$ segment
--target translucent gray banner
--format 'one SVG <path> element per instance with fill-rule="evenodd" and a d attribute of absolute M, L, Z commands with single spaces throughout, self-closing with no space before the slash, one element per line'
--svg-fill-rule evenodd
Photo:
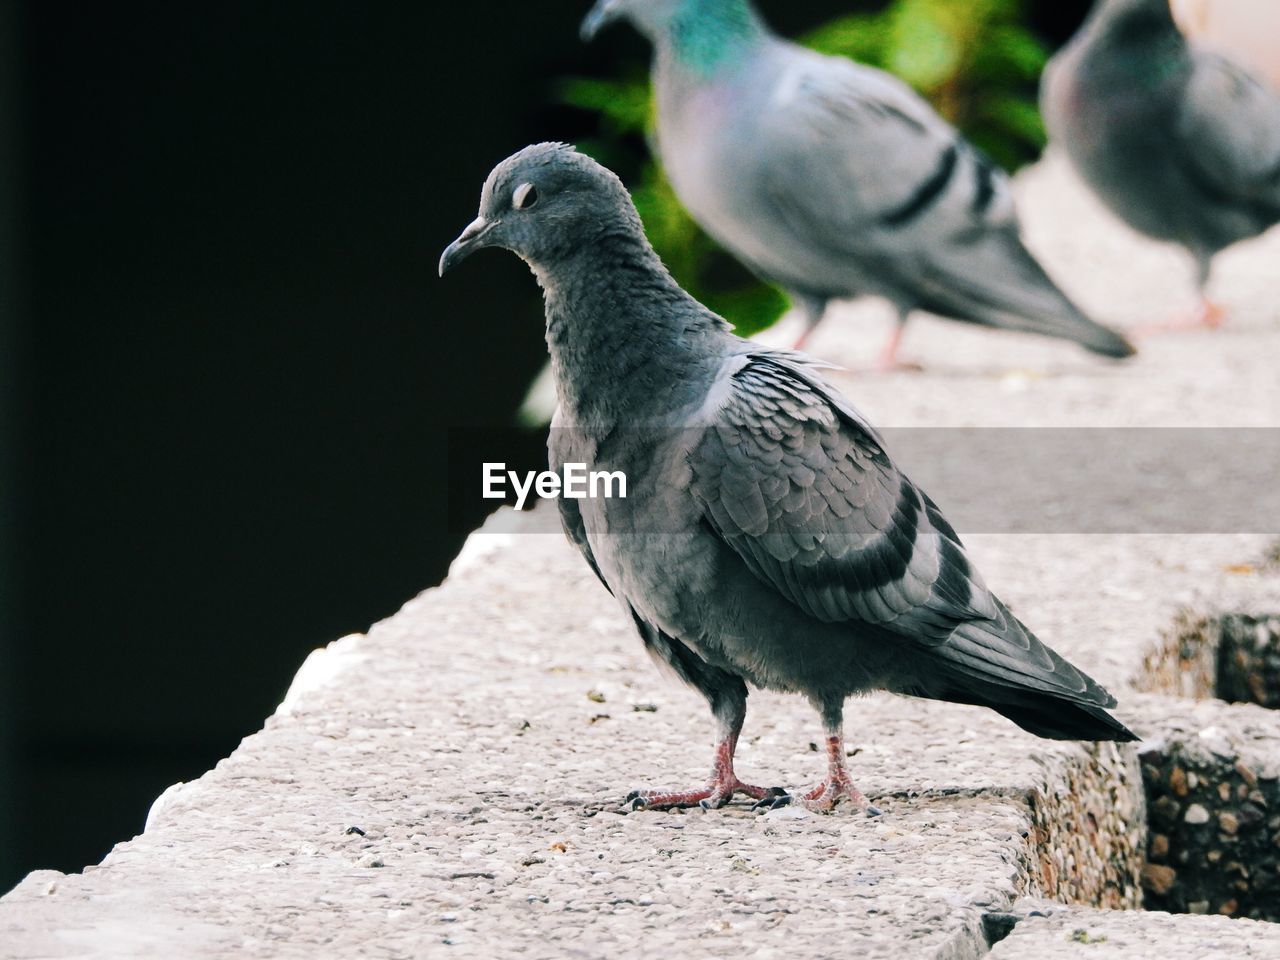
<path fill-rule="evenodd" d="M 925 429 L 883 430 L 884 447 L 894 463 L 936 502 L 959 533 L 1229 533 L 1280 534 L 1280 428 L 1062 429 L 1020 428 Z M 584 462 L 585 471 L 624 471 L 627 475 L 627 498 L 634 504 L 661 485 L 688 482 L 669 470 L 656 470 L 651 452 L 675 449 L 694 450 L 702 439 L 697 430 L 666 432 L 629 430 L 595 446 L 568 435 L 557 438 L 578 449 L 595 451 L 594 462 Z M 485 479 L 484 463 L 451 461 L 453 495 L 481 497 Z M 631 532 L 664 534 L 665 515 L 646 516 Z M 527 488 L 526 510 L 538 501 L 537 485 Z M 515 504 L 514 484 L 506 484 L 507 502 Z M 763 475 L 786 468 L 762 466 Z M 491 442 L 488 452 L 502 447 Z"/>

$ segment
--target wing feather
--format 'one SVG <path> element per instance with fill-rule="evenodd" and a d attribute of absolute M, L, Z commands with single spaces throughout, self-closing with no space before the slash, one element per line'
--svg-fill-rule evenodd
<path fill-rule="evenodd" d="M 1043 692 L 1091 706 L 1114 703 L 1103 689 L 1035 638 L 987 589 L 967 558 L 961 541 L 935 504 L 894 466 L 880 439 L 862 418 L 796 358 L 760 352 L 734 368 L 714 421 L 736 424 L 735 431 L 708 429 L 690 451 L 691 491 L 711 531 L 730 546 L 757 577 L 815 619 L 830 623 L 862 623 L 930 648 L 953 676 L 967 676 L 980 684 Z M 759 403 L 761 397 L 791 396 L 793 406 Z"/>
<path fill-rule="evenodd" d="M 839 402 L 796 362 L 776 355 L 756 354 L 735 372 L 716 422 L 734 424 L 735 430 L 709 429 L 691 453 L 692 490 L 711 529 L 736 550 L 755 574 L 815 618 L 827 622 L 862 620 L 926 642 L 942 642 L 963 622 L 995 616 L 996 608 L 966 558 L 958 538 L 932 505 L 889 459 L 878 436 L 846 404 Z M 790 397 L 787 404 L 759 403 L 759 397 Z"/>

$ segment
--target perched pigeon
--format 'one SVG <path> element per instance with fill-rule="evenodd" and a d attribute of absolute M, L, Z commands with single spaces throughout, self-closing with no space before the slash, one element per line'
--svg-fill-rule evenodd
<path fill-rule="evenodd" d="M 772 35 L 747 0 L 599 0 L 582 25 L 588 39 L 605 23 L 624 16 L 653 42 L 658 144 L 662 162 L 679 198 L 708 233 L 761 276 L 787 289 L 813 330 L 831 299 L 870 294 L 885 296 L 898 310 L 899 324 L 880 361 L 892 366 L 907 315 L 916 307 L 968 322 L 1065 338 L 1110 357 L 1129 356 L 1133 348 L 1120 336 L 1088 319 L 1057 287 L 1022 243 L 1008 179 L 901 81 L 881 71 L 808 50 Z"/>
<path fill-rule="evenodd" d="M 719 726 L 710 780 L 694 790 L 637 791 L 628 800 L 648 806 L 722 805 L 738 792 L 773 805 L 793 801 L 824 810 L 842 798 L 864 803 L 846 770 L 842 737 L 843 703 L 848 696 L 873 689 L 992 708 L 1033 734 L 1053 739 L 1132 740 L 1133 735 L 1104 710 L 1115 702 L 1102 688 L 1035 638 L 983 584 L 955 533 L 929 498 L 896 468 L 875 431 L 802 354 L 769 350 L 733 335 L 725 322 L 682 291 L 651 248 L 625 188 L 611 172 L 562 143 L 528 147 L 496 166 L 483 187 L 478 218 L 442 254 L 441 274 L 477 249 L 494 246 L 512 250 L 530 265 L 544 291 L 548 345 L 560 404 L 548 446 L 553 470 L 572 462 L 627 475 L 626 498 L 559 500 L 564 528 L 600 579 L 622 604 L 651 654 L 706 696 Z M 733 772 L 734 748 L 744 720 L 747 685 L 804 694 L 822 715 L 829 767 L 825 781 L 797 802 L 783 791 L 746 785 Z"/>
<path fill-rule="evenodd" d="M 1176 27 L 1167 0 L 1099 0 L 1081 32 L 1049 65 L 1043 83 L 1043 107 L 1048 128 L 1081 175 L 1112 211 L 1141 233 L 1185 246 L 1195 258 L 1202 304 L 1200 321 L 1211 326 L 1221 322 L 1223 311 L 1204 297 L 1214 255 L 1237 241 L 1260 234 L 1280 220 L 1280 95 L 1268 90 L 1239 67 L 1213 53 L 1192 49 Z"/>

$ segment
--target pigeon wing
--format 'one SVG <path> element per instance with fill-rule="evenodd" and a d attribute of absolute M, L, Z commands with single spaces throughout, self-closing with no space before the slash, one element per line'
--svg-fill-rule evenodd
<path fill-rule="evenodd" d="M 873 257 L 918 259 L 942 236 L 1014 221 L 1013 204 L 1006 177 L 944 122 L 923 99 L 897 78 L 841 58 L 820 56 L 797 48 L 793 63 L 779 83 L 760 126 L 765 139 L 757 152 L 770 160 L 764 176 L 770 199 L 795 228 L 841 252 Z"/>
<path fill-rule="evenodd" d="M 600 569 L 587 538 L 585 525 L 579 509 L 577 500 L 567 497 L 558 497 L 557 502 L 563 529 L 570 542 L 577 547 L 596 576 L 612 595 L 612 590 Z"/>
<path fill-rule="evenodd" d="M 848 405 L 836 399 L 800 362 L 778 354 L 753 354 L 737 360 L 721 402 L 690 454 L 692 494 L 702 508 L 706 524 L 737 552 L 753 573 L 811 616 L 824 622 L 863 621 L 930 643 L 943 643 L 963 621 L 997 617 L 997 607 L 966 558 L 959 540 L 936 506 L 894 466 L 878 437 Z"/>
<path fill-rule="evenodd" d="M 593 553 L 587 536 L 586 525 L 579 508 L 579 501 L 569 497 L 558 497 L 556 500 L 563 529 L 568 540 L 577 547 L 596 576 L 612 595 L 614 591 L 605 578 Z M 562 419 L 561 409 L 557 408 L 553 416 L 548 438 L 548 459 L 551 470 L 562 474 L 564 463 L 576 459 L 571 447 L 578 440 L 580 432 L 568 428 Z"/>
<path fill-rule="evenodd" d="M 881 440 L 860 415 L 797 360 L 780 354 L 751 354 L 728 374 L 729 390 L 690 455 L 693 497 L 703 506 L 705 524 L 737 553 L 754 575 L 818 621 L 868 624 L 931 648 L 949 677 L 965 676 L 972 683 L 1043 692 L 1091 706 L 1115 704 L 1107 692 L 1033 636 L 984 585 L 957 536 L 936 505 L 892 463 Z"/>

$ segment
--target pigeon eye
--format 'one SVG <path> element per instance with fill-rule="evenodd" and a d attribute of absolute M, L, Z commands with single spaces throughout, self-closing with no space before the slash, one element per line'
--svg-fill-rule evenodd
<path fill-rule="evenodd" d="M 515 210 L 526 210 L 534 206 L 538 200 L 538 192 L 532 183 L 523 183 L 515 191 L 512 198 L 512 205 Z"/>

